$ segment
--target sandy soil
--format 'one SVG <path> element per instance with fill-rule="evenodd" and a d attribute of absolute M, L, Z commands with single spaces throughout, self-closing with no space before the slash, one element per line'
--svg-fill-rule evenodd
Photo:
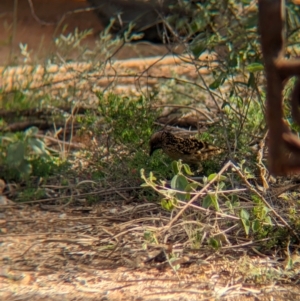
<path fill-rule="evenodd" d="M 161 210 L 159 205 L 140 200 L 128 203 L 122 199 L 113 201 L 105 202 L 105 195 L 110 191 L 98 191 L 99 203 L 92 206 L 56 206 L 43 204 L 34 206 L 21 205 L 0 207 L 0 248 L 1 252 L 0 281 L 0 300 L 137 300 L 141 301 L 174 300 L 232 300 L 254 301 L 259 300 L 299 300 L 300 292 L 296 282 L 293 286 L 280 284 L 268 283 L 267 279 L 261 279 L 261 285 L 254 278 L 259 276 L 258 271 L 276 271 L 282 269 L 282 264 L 273 259 L 256 255 L 249 258 L 242 248 L 228 249 L 227 257 L 217 252 L 212 252 L 210 248 L 183 253 L 184 246 L 178 241 L 166 244 L 140 243 L 145 240 L 145 230 L 153 231 L 159 239 L 163 227 L 169 220 L 169 216 Z M 166 261 L 165 255 L 171 248 L 178 258 L 170 262 Z M 253 272 L 253 278 L 246 272 L 247 267 Z"/>

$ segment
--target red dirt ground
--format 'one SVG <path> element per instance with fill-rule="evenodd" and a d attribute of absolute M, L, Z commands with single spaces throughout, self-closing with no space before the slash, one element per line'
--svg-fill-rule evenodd
<path fill-rule="evenodd" d="M 66 34 L 71 33 L 77 28 L 81 31 L 93 28 L 93 34 L 88 37 L 85 42 L 92 46 L 99 33 L 103 28 L 100 21 L 93 10 L 83 11 L 91 6 L 84 0 L 18 0 L 17 13 L 14 12 L 14 0 L 0 0 L 0 64 L 7 64 L 12 61 L 20 53 L 19 46 L 20 43 L 27 44 L 29 50 L 32 50 L 36 57 L 40 59 L 45 58 L 53 49 L 53 43 L 54 37 L 59 35 L 62 31 Z M 159 55 L 167 51 L 163 47 L 142 42 L 132 47 L 125 48 L 116 56 L 120 59 L 148 56 Z M 30 7 L 31 2 L 33 6 L 33 11 Z"/>

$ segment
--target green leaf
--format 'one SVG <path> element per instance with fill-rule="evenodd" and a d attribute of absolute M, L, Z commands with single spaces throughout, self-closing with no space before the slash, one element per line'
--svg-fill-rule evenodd
<path fill-rule="evenodd" d="M 238 63 L 238 60 L 236 55 L 234 53 L 230 58 L 229 62 L 228 63 L 229 67 L 233 68 L 237 67 Z"/>
<path fill-rule="evenodd" d="M 195 192 L 196 190 L 199 186 L 199 184 L 194 182 L 192 183 L 187 183 L 189 184 L 185 187 L 185 191 L 188 192 Z"/>
<path fill-rule="evenodd" d="M 14 166 L 19 166 L 25 159 L 25 155 L 26 151 L 25 144 L 23 141 L 18 141 L 18 142 L 8 145 L 7 150 L 7 156 L 6 161 L 7 159 L 7 164 L 10 164 Z"/>
<path fill-rule="evenodd" d="M 240 214 L 240 218 L 244 219 L 249 220 L 250 215 L 249 214 L 247 210 L 243 209 L 241 209 Z"/>
<path fill-rule="evenodd" d="M 178 162 L 176 161 L 172 161 L 171 166 L 172 170 L 174 174 L 178 174 L 180 170 L 178 164 Z"/>
<path fill-rule="evenodd" d="M 162 180 L 159 180 L 161 186 L 165 187 L 167 183 L 165 182 L 167 181 L 160 179 Z"/>
<path fill-rule="evenodd" d="M 233 207 L 232 203 L 228 200 L 224 202 L 226 203 L 224 204 L 228 207 L 226 208 L 233 209 Z"/>
<path fill-rule="evenodd" d="M 248 5 L 253 1 L 251 0 L 241 0 L 242 3 L 246 5 Z"/>
<path fill-rule="evenodd" d="M 176 195 L 176 191 L 172 189 L 166 189 L 168 190 L 164 189 L 160 189 L 158 190 L 159 192 L 160 193 L 165 196 L 169 196 L 167 197 L 172 198 Z"/>
<path fill-rule="evenodd" d="M 252 228 L 253 232 L 258 232 L 260 229 L 261 225 L 259 220 L 255 219 L 252 224 Z"/>
<path fill-rule="evenodd" d="M 246 235 L 249 235 L 250 228 L 250 224 L 249 217 L 250 216 L 247 210 L 243 209 L 241 209 L 240 214 L 240 216 L 242 223 L 243 224 Z"/>
<path fill-rule="evenodd" d="M 253 64 L 249 64 L 246 68 L 247 71 L 254 73 L 254 72 L 258 72 L 264 70 L 264 68 L 263 64 L 259 63 L 251 63 Z"/>
<path fill-rule="evenodd" d="M 210 174 L 208 177 L 208 181 L 212 181 L 217 175 L 217 173 L 212 173 L 214 174 Z"/>
<path fill-rule="evenodd" d="M 193 54 L 195 59 L 198 59 L 201 54 L 205 51 L 207 50 L 207 42 L 205 38 L 205 35 L 201 34 L 200 34 L 196 36 L 193 41 L 190 45 L 190 49 Z"/>
<path fill-rule="evenodd" d="M 28 140 L 28 144 L 36 154 L 41 155 L 47 155 L 49 154 L 47 150 L 45 148 L 45 143 L 39 139 L 33 138 L 29 138 Z"/>
<path fill-rule="evenodd" d="M 215 208 L 216 211 L 219 211 L 220 207 L 219 209 L 218 197 L 217 194 L 212 194 L 208 195 L 210 196 L 212 203 Z"/>
<path fill-rule="evenodd" d="M 293 259 L 290 257 L 288 257 L 288 260 L 286 262 L 285 269 L 292 269 L 294 264 L 293 263 Z"/>
<path fill-rule="evenodd" d="M 18 168 L 19 172 L 23 175 L 21 176 L 29 176 L 31 174 L 32 170 L 32 166 L 27 160 L 23 160 L 19 167 Z"/>
<path fill-rule="evenodd" d="M 219 86 L 223 84 L 226 78 L 226 75 L 223 73 L 221 73 L 215 81 L 209 85 L 209 88 L 213 90 L 218 88 Z"/>
<path fill-rule="evenodd" d="M 262 209 L 262 213 L 263 217 L 262 215 L 263 218 L 267 217 L 267 215 L 270 211 L 270 209 L 264 206 Z"/>
<path fill-rule="evenodd" d="M 185 187 L 185 191 L 188 193 L 185 195 L 185 200 L 188 201 L 191 199 L 191 195 L 190 192 L 196 192 L 197 187 L 198 189 L 199 184 L 195 183 L 190 183 Z"/>
<path fill-rule="evenodd" d="M 189 184 L 185 176 L 181 174 L 177 175 L 175 175 L 171 181 L 171 188 L 176 190 L 185 191 L 187 185 Z M 176 197 L 180 200 L 184 201 L 189 195 L 190 194 L 180 193 L 176 193 Z"/>
<path fill-rule="evenodd" d="M 270 216 L 266 216 L 265 218 L 265 222 L 270 225 L 273 225 L 272 221 Z"/>
<path fill-rule="evenodd" d="M 153 182 L 156 181 L 156 177 L 154 176 L 153 172 L 150 172 L 149 179 L 152 183 Z"/>
<path fill-rule="evenodd" d="M 218 250 L 221 246 L 221 245 L 220 241 L 214 238 L 210 238 L 209 241 L 209 245 L 211 245 L 214 249 Z"/>
<path fill-rule="evenodd" d="M 245 219 L 241 219 L 242 223 L 244 227 L 245 232 L 247 236 L 249 235 L 250 227 L 250 221 Z"/>
<path fill-rule="evenodd" d="M 229 106 L 230 108 L 230 106 L 229 102 L 225 101 L 223 101 L 223 103 L 221 107 L 223 109 L 227 106 Z"/>
<path fill-rule="evenodd" d="M 37 134 L 38 134 L 39 129 L 36 127 L 34 126 L 29 128 L 25 131 L 25 135 L 28 137 L 31 137 Z"/>
<path fill-rule="evenodd" d="M 255 88 L 255 80 L 254 73 L 251 72 L 248 80 L 247 86 L 253 88 Z"/>
<path fill-rule="evenodd" d="M 180 174 L 179 175 L 175 175 L 171 181 L 171 188 L 177 190 L 185 191 L 186 186 L 189 184 L 185 176 Z"/>
<path fill-rule="evenodd" d="M 206 51 L 207 50 L 207 46 L 205 41 L 197 41 L 195 42 L 190 45 L 190 49 L 192 53 L 193 54 L 195 59 L 198 59 L 202 53 Z"/>
<path fill-rule="evenodd" d="M 208 209 L 212 204 L 212 200 L 210 196 L 211 195 L 206 195 L 203 199 L 202 206 L 203 208 Z"/>
<path fill-rule="evenodd" d="M 168 199 L 163 199 L 162 198 L 161 203 L 162 208 L 168 211 L 170 211 L 174 209 L 174 206 L 172 201 Z"/>
<path fill-rule="evenodd" d="M 191 176 L 192 175 L 194 174 L 191 170 L 189 165 L 188 164 L 184 164 L 182 165 L 186 174 Z"/>
<path fill-rule="evenodd" d="M 250 29 L 256 27 L 257 27 L 258 21 L 257 14 L 253 14 L 252 16 L 250 15 L 247 19 L 246 18 L 244 23 L 246 27 L 248 29 Z"/>
<path fill-rule="evenodd" d="M 218 174 L 216 173 L 212 173 L 214 174 L 210 174 L 208 177 L 208 181 L 212 181 Z M 217 180 L 218 182 L 227 180 L 227 177 L 222 175 L 219 175 Z"/>
<path fill-rule="evenodd" d="M 225 188 L 226 184 L 223 182 L 219 182 L 218 185 L 218 190 L 222 190 Z"/>
<path fill-rule="evenodd" d="M 261 204 L 262 202 L 261 198 L 259 196 L 255 195 L 251 195 L 251 198 L 255 204 Z"/>
<path fill-rule="evenodd" d="M 234 194 L 230 195 L 230 196 L 232 204 L 233 203 L 237 203 L 239 199 L 237 195 L 238 194 Z"/>

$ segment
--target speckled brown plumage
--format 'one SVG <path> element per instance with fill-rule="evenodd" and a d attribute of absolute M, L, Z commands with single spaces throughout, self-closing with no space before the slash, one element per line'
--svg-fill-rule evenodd
<path fill-rule="evenodd" d="M 201 166 L 201 161 L 205 160 L 221 153 L 223 150 L 219 148 L 210 145 L 205 142 L 198 140 L 194 138 L 183 138 L 166 131 L 160 131 L 155 133 L 151 136 L 150 143 L 150 157 L 156 149 L 161 149 L 170 157 L 175 160 L 181 159 L 184 163 L 193 164 Z"/>

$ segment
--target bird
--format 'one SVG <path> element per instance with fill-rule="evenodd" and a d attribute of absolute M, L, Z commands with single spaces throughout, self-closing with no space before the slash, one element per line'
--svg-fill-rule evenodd
<path fill-rule="evenodd" d="M 170 132 L 162 130 L 154 133 L 150 139 L 150 157 L 157 149 L 162 149 L 164 153 L 174 160 L 178 160 L 181 159 L 183 163 L 201 166 L 201 161 L 208 159 L 219 154 L 223 152 L 223 149 L 210 145 L 204 141 L 200 141 L 195 138 L 185 138 L 177 136 Z"/>

